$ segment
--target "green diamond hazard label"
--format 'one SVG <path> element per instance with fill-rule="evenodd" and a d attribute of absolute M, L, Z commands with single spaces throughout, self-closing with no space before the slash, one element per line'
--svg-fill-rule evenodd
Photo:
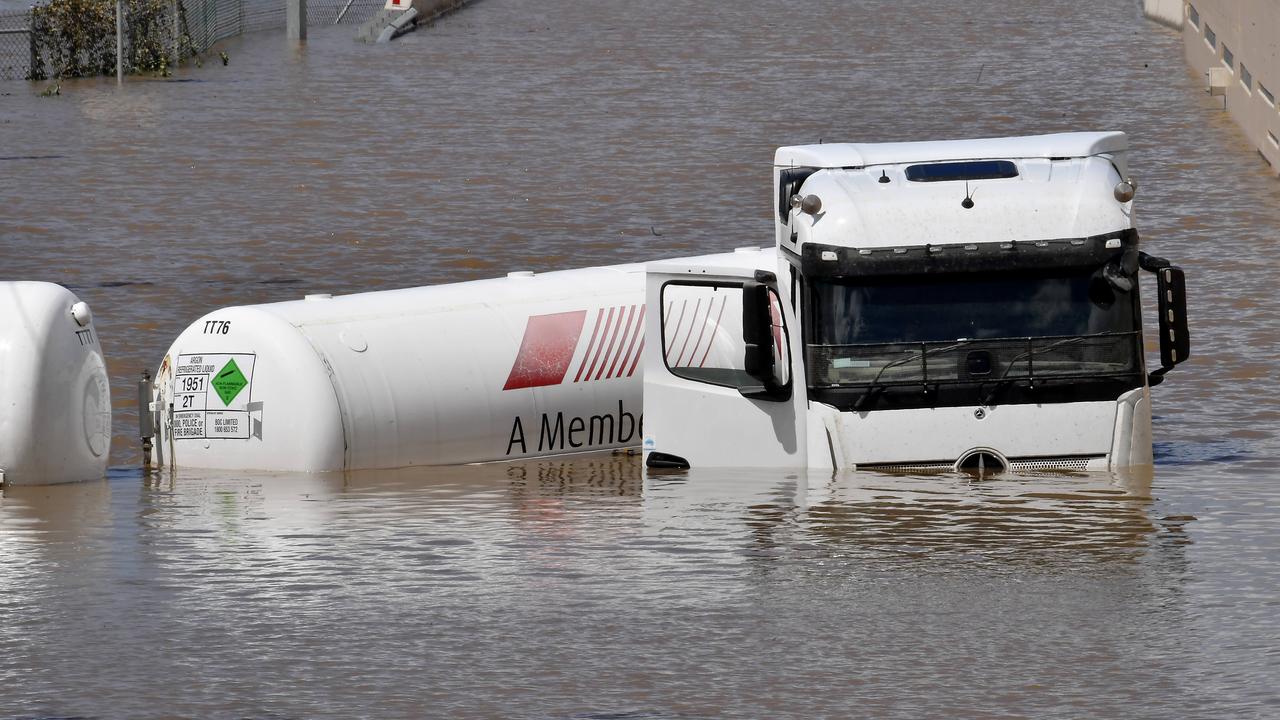
<path fill-rule="evenodd" d="M 213 378 L 210 383 L 224 404 L 228 406 L 248 383 L 244 375 L 236 363 L 235 359 L 231 359 L 226 364 Z"/>
<path fill-rule="evenodd" d="M 173 379 L 173 407 L 170 424 L 171 436 L 176 440 L 211 439 L 229 439 L 248 440 L 254 437 L 261 439 L 262 404 L 252 402 L 256 357 L 255 353 L 189 353 L 177 355 Z"/>

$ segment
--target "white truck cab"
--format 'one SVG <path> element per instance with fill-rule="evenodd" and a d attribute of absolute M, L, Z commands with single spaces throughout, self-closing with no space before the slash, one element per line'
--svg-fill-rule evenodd
<path fill-rule="evenodd" d="M 738 252 L 711 265 L 687 261 L 653 262 L 646 267 L 646 335 L 644 389 L 644 449 L 647 466 L 932 469 L 1041 469 L 1105 470 L 1152 464 L 1149 388 L 1189 355 L 1183 272 L 1166 261 L 1141 253 L 1132 215 L 1135 185 L 1128 179 L 1125 134 L 1109 132 L 958 141 L 874 144 L 825 144 L 779 148 L 774 159 L 776 247 Z M 1149 373 L 1145 365 L 1138 271 L 1157 274 L 1161 367 Z"/>

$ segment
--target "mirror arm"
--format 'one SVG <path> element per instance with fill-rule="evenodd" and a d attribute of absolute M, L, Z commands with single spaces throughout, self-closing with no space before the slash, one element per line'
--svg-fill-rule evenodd
<path fill-rule="evenodd" d="M 791 385 L 779 386 L 753 385 L 755 386 L 743 386 L 738 388 L 739 393 L 744 397 L 749 399 L 776 402 L 783 402 L 791 399 Z"/>
<path fill-rule="evenodd" d="M 1139 267 L 1147 272 L 1156 273 L 1160 270 L 1171 266 L 1172 264 L 1169 260 L 1148 254 L 1140 251 L 1138 254 Z"/>

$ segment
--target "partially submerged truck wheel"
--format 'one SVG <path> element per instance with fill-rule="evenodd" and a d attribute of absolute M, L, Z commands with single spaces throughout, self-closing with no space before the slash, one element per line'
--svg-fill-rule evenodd
<path fill-rule="evenodd" d="M 644 449 L 649 467 L 737 466 L 923 469 L 1112 469 L 1152 464 L 1150 389 L 1189 354 L 1183 272 L 1166 261 L 1143 253 L 1132 221 L 1134 185 L 1127 177 L 1127 140 L 1123 133 L 1071 133 L 1033 137 L 897 144 L 831 144 L 781 148 L 774 159 L 777 257 L 760 254 L 714 265 L 674 261 L 647 266 L 648 335 L 663 340 L 646 348 Z M 1161 366 L 1149 373 L 1144 360 L 1139 272 L 1156 274 Z"/>

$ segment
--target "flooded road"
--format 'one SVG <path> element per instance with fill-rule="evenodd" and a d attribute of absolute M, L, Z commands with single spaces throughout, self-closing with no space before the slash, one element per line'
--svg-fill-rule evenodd
<path fill-rule="evenodd" d="M 4 277 L 64 282 L 93 306 L 114 384 L 116 434 L 109 480 L 69 487 L 7 489 L 0 498 L 0 717 L 92 717 L 1273 717 L 1280 713 L 1279 404 L 1272 392 L 1280 330 L 1272 312 L 1280 267 L 1268 253 L 1280 223 L 1280 183 L 1183 63 L 1180 38 L 1141 17 L 1135 3 L 870 3 L 681 4 L 487 1 L 387 46 L 356 45 L 350 28 L 314 28 L 303 51 L 268 33 L 228 42 L 229 63 L 184 69 L 173 78 L 68 82 L 54 99 L 23 82 L 0 82 L 0 260 Z M 184 473 L 145 478 L 137 468 L 133 381 L 189 322 L 218 305 L 258 302 L 706 252 L 771 242 L 769 165 L 775 146 L 827 140 L 881 141 L 1087 130 L 1128 131 L 1144 247 L 1187 270 L 1195 356 L 1155 390 L 1155 477 L 1050 476 L 980 482 L 856 473 L 833 478 L 744 472 L 645 477 L 630 457 L 319 476 Z"/>

